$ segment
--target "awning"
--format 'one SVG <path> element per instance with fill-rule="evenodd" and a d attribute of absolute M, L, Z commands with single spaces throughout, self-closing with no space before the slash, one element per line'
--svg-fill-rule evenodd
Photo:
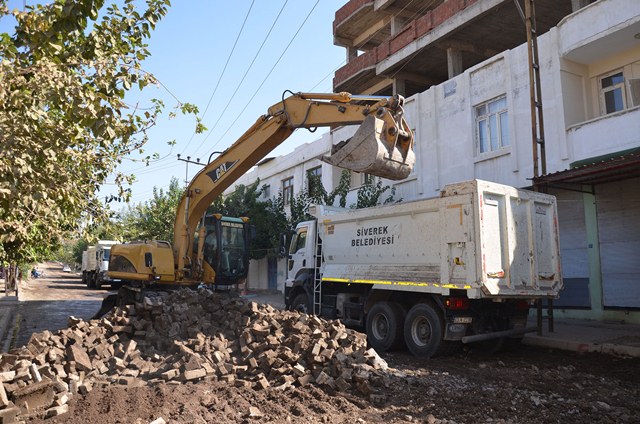
<path fill-rule="evenodd" d="M 640 177 L 640 148 L 636 148 L 610 154 L 587 159 L 575 162 L 570 165 L 570 169 L 540 176 L 533 179 L 534 185 L 552 185 L 556 183 L 578 185 L 594 185 Z"/>

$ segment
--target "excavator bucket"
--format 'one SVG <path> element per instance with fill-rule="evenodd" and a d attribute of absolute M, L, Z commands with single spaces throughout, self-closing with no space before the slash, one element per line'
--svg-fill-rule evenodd
<path fill-rule="evenodd" d="M 411 130 L 407 127 L 405 120 L 399 120 L 405 128 L 398 127 L 394 120 L 385 120 L 371 114 L 367 116 L 356 132 L 350 139 L 333 146 L 331 156 L 323 156 L 322 160 L 332 165 L 358 172 L 362 172 L 392 180 L 401 180 L 407 178 L 411 172 L 415 163 L 415 155 L 413 149 L 413 138 Z M 395 124 L 389 126 L 388 121 Z"/>

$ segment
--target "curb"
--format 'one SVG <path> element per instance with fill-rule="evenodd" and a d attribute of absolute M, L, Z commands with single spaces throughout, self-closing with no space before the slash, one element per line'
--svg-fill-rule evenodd
<path fill-rule="evenodd" d="M 544 347 L 581 353 L 598 353 L 631 357 L 640 358 L 640 347 L 607 343 L 597 343 L 552 339 L 539 336 L 529 336 L 524 338 L 522 343 L 531 346 Z"/>

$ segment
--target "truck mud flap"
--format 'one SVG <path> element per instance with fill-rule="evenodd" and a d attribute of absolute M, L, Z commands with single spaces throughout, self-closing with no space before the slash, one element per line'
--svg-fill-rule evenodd
<path fill-rule="evenodd" d="M 401 180 L 407 178 L 411 172 L 415 163 L 415 154 L 413 150 L 413 143 L 410 129 L 387 125 L 386 120 L 372 115 L 367 116 L 354 135 L 348 140 L 333 146 L 331 156 L 322 156 L 323 161 L 332 165 L 358 172 L 362 172 L 393 180 Z M 394 119 L 390 117 L 382 117 L 388 119 Z M 390 130 L 395 134 L 389 134 Z"/>

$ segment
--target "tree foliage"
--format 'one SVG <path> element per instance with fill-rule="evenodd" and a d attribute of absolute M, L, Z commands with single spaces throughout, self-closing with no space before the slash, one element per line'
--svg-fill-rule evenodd
<path fill-rule="evenodd" d="M 308 213 L 309 206 L 313 204 L 330 205 L 335 205 L 337 199 L 339 207 L 346 207 L 347 195 L 349 191 L 351 175 L 349 171 L 345 170 L 341 173 L 340 182 L 334 190 L 328 193 L 322 184 L 319 176 L 310 174 L 307 176 L 309 181 L 308 187 L 304 189 L 299 193 L 291 198 L 289 219 L 288 226 L 291 231 L 300 222 L 309 220 L 314 218 Z M 382 201 L 382 205 L 401 201 L 395 199 L 395 187 L 384 185 L 381 178 L 370 178 L 362 186 L 358 188 L 356 195 L 357 199 L 355 204 L 348 206 L 353 209 L 358 209 L 376 206 L 381 203 L 381 199 L 386 192 L 390 194 Z"/>
<path fill-rule="evenodd" d="M 376 206 L 380 204 L 380 199 L 385 192 L 389 191 L 389 195 L 384 200 L 381 204 L 387 204 L 401 201 L 401 199 L 396 200 L 395 197 L 396 188 L 387 185 L 383 186 L 382 178 L 376 177 L 378 178 L 372 178 L 366 181 L 357 191 L 357 199 L 356 203 L 350 206 L 351 208 L 358 209 Z"/>
<path fill-rule="evenodd" d="M 153 196 L 150 200 L 128 207 L 128 209 L 119 215 L 118 220 L 120 227 L 118 234 L 121 239 L 125 241 L 142 240 L 158 240 L 173 241 L 176 213 L 183 191 L 177 178 L 173 177 L 166 192 L 161 188 L 153 187 Z"/>
<path fill-rule="evenodd" d="M 280 199 L 268 199 L 264 201 L 260 200 L 266 187 L 260 187 L 259 179 L 249 186 L 238 185 L 233 193 L 225 197 L 220 197 L 209 207 L 209 212 L 220 213 L 227 216 L 240 217 L 248 217 L 250 224 L 255 227 L 256 234 L 251 244 L 251 259 L 258 259 L 275 255 L 278 249 L 280 235 L 287 226 L 287 218 Z"/>
<path fill-rule="evenodd" d="M 310 204 L 334 205 L 337 199 L 339 207 L 345 207 L 349 190 L 351 177 L 349 170 L 343 170 L 338 184 L 334 190 L 328 193 L 322 182 L 320 176 L 311 174 L 307 174 L 308 184 L 298 195 L 293 196 L 290 200 L 289 229 L 293 231 L 297 223 L 314 218 L 308 212 Z"/>
<path fill-rule="evenodd" d="M 0 39 L 0 259 L 18 262 L 37 260 L 64 236 L 79 229 L 81 222 L 97 222 L 107 216 L 96 195 L 101 185 L 128 153 L 140 151 L 147 140 L 146 132 L 156 121 L 163 108 L 162 101 L 153 101 L 153 108 L 143 110 L 125 103 L 125 93 L 134 87 L 139 91 L 156 82 L 152 75 L 142 69 L 141 62 L 150 55 L 145 43 L 158 21 L 168 12 L 169 0 L 148 0 L 142 11 L 130 0 L 106 7 L 104 0 L 56 0 L 48 4 L 9 11 L 4 0 L 0 0 L 0 19 L 16 19 L 15 34 L 1 33 Z M 131 176 L 117 174 L 115 178 L 123 196 L 127 197 L 121 185 L 131 180 Z M 181 105 L 183 112 L 195 112 L 191 105 Z"/>

